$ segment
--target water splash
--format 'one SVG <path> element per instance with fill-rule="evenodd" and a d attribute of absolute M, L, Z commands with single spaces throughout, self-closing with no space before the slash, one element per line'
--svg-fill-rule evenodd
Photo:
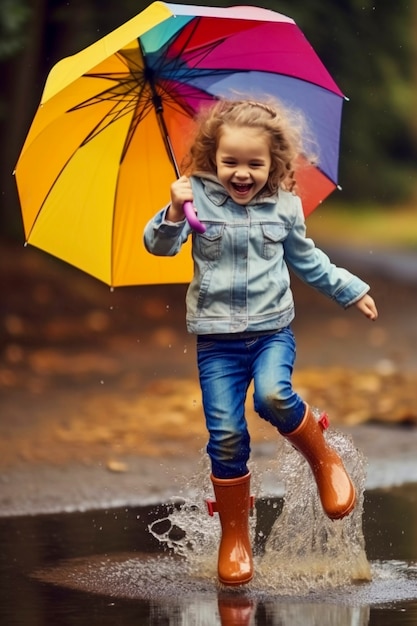
<path fill-rule="evenodd" d="M 208 478 L 210 474 L 207 457 L 202 456 L 198 470 L 185 486 L 186 496 L 175 502 L 173 510 L 168 516 L 152 523 L 148 527 L 151 534 L 175 555 L 184 559 L 184 566 L 189 574 L 199 577 L 216 577 L 217 549 L 220 537 L 220 528 L 207 513 L 206 500 L 212 497 L 211 483 Z"/>
<path fill-rule="evenodd" d="M 265 553 L 258 566 L 258 573 L 264 587 L 279 588 L 282 593 L 302 593 L 328 587 L 336 587 L 358 581 L 369 581 L 371 577 L 370 565 L 366 556 L 362 522 L 366 462 L 364 457 L 355 447 L 351 439 L 344 434 L 329 430 L 325 435 L 329 443 L 341 456 L 356 488 L 357 494 L 357 503 L 353 512 L 347 517 L 341 520 L 333 521 L 327 518 L 322 509 L 314 479 L 307 463 L 286 441 L 282 442 L 277 471 L 282 478 L 285 488 L 284 506 L 271 531 L 265 546 Z"/>
<path fill-rule="evenodd" d="M 357 581 L 370 581 L 371 569 L 365 553 L 365 543 L 362 528 L 363 498 L 366 462 L 349 437 L 339 432 L 328 430 L 325 436 L 342 458 L 356 488 L 357 494 L 356 508 L 346 519 L 334 521 L 329 520 L 322 510 L 315 482 L 307 461 L 284 440 L 280 441 L 274 470 L 278 482 L 283 482 L 285 489 L 284 503 L 281 513 L 276 503 L 272 501 L 266 514 L 274 517 L 267 536 L 262 529 L 265 525 L 256 509 L 250 519 L 250 530 L 254 547 L 255 575 L 250 585 L 251 590 L 272 590 L 291 595 L 307 593 L 312 590 L 333 588 Z M 188 574 L 197 578 L 216 577 L 217 552 L 220 536 L 220 527 L 218 516 L 208 517 L 205 500 L 213 497 L 208 461 L 204 455 L 194 478 L 184 487 L 187 494 L 165 518 L 149 525 L 150 532 L 176 555 L 182 558 Z M 258 496 L 261 492 L 261 479 L 254 464 L 252 471 L 252 492 Z"/>

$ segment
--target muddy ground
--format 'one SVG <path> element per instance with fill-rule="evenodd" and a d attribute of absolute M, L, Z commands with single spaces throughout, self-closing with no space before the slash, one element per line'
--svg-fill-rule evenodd
<path fill-rule="evenodd" d="M 101 283 L 35 249 L 3 244 L 1 248 L 0 279 L 1 288 L 0 433 L 0 515 L 79 507 L 89 507 L 159 498 L 176 490 L 183 477 L 193 472 L 201 458 L 206 439 L 195 365 L 194 339 L 185 332 L 184 313 L 185 285 L 110 289 Z M 398 258 L 385 253 L 370 257 L 366 250 L 357 250 L 355 254 L 334 250 L 331 257 L 369 281 L 379 309 L 380 319 L 373 324 L 353 310 L 344 311 L 294 278 L 297 317 L 294 326 L 298 344 L 297 367 L 293 382 L 308 402 L 326 410 L 334 426 L 347 432 L 383 473 L 383 459 L 407 459 L 415 471 L 415 446 L 417 442 L 417 329 L 416 320 L 417 282 L 412 275 L 416 257 L 406 257 L 410 273 L 396 271 Z M 275 449 L 275 432 L 254 415 L 249 394 L 247 409 L 255 460 L 266 464 Z"/>

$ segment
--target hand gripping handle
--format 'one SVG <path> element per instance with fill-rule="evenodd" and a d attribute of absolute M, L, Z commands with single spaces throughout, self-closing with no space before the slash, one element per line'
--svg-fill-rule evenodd
<path fill-rule="evenodd" d="M 186 201 L 183 206 L 184 213 L 188 222 L 192 229 L 201 234 L 205 232 L 206 228 L 197 218 L 193 204 L 189 201 Z"/>

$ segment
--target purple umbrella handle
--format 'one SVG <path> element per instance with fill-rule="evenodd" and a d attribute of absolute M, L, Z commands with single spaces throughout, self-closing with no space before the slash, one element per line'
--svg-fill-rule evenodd
<path fill-rule="evenodd" d="M 192 229 L 201 234 L 206 231 L 206 227 L 197 219 L 194 207 L 191 201 L 186 201 L 183 205 L 183 210 L 187 220 Z"/>

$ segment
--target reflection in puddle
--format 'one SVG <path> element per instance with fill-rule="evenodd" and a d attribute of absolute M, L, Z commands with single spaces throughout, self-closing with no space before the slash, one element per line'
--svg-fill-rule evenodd
<path fill-rule="evenodd" d="M 204 599 L 199 600 L 198 606 L 183 601 L 180 616 L 174 614 L 172 605 L 158 605 L 152 612 L 156 624 L 163 624 L 167 626 L 218 626 L 251 626 L 256 625 L 281 626 L 368 626 L 370 612 L 369 607 L 342 607 L 323 604 L 297 604 L 285 603 L 275 604 L 268 602 L 260 604 L 248 599 L 227 599 L 219 597 L 218 600 L 208 601 Z"/>
<path fill-rule="evenodd" d="M 54 568 L 38 571 L 35 577 L 54 585 L 115 598 L 147 600 L 154 618 L 150 623 L 168 626 L 215 626 L 248 626 L 252 624 L 274 626 L 292 626 L 299 624 L 314 626 L 364 626 L 369 624 L 371 606 L 384 605 L 412 600 L 417 597 L 417 566 L 400 561 L 372 562 L 372 581 L 299 596 L 283 595 L 280 589 L 264 591 L 254 582 L 241 589 L 220 589 L 212 576 L 198 579 L 187 574 L 184 570 L 183 560 L 175 556 L 142 554 L 138 555 L 116 555 L 107 558 L 97 557 L 67 561 Z M 390 620 L 380 623 L 392 626 Z"/>

